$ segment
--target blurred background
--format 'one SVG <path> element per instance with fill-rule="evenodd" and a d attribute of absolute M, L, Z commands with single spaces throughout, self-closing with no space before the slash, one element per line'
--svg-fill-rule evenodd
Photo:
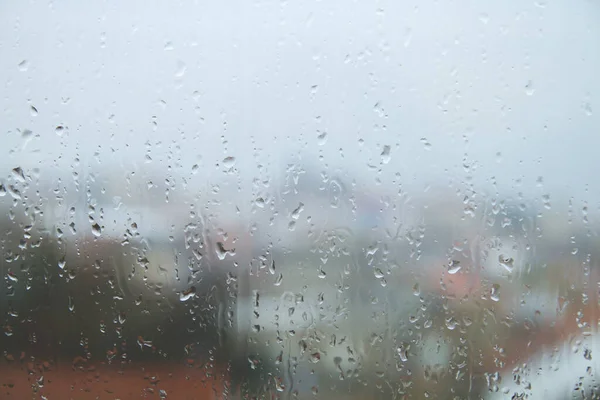
<path fill-rule="evenodd" d="M 513 1 L 491 4 L 463 1 L 349 1 L 115 2 L 66 1 L 9 1 L 0 3 L 0 126 L 3 138 L 0 160 L 0 352 L 0 398 L 439 399 L 552 399 L 599 398 L 600 185 L 598 178 L 600 63 L 600 6 L 591 1 Z"/>

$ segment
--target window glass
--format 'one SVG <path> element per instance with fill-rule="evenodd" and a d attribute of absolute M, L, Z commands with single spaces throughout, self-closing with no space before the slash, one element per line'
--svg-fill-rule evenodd
<path fill-rule="evenodd" d="M 216 2 L 8 1 L 0 3 L 0 252 L 0 398 L 349 399 L 555 399 L 599 397 L 600 186 L 598 182 L 600 33 L 600 9 L 594 1 L 511 1 L 492 3 L 437 1 L 303 1 L 273 0 Z"/>

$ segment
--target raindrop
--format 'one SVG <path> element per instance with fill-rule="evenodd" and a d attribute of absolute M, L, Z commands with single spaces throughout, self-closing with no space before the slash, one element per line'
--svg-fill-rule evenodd
<path fill-rule="evenodd" d="M 285 386 L 281 379 L 275 379 L 275 383 L 276 389 L 278 392 L 284 392 L 285 390 Z"/>
<path fill-rule="evenodd" d="M 255 356 L 251 355 L 247 358 L 250 368 L 254 370 L 257 369 L 260 363 L 259 359 Z"/>
<path fill-rule="evenodd" d="M 452 275 L 455 274 L 460 271 L 462 267 L 459 261 L 457 260 L 451 260 L 448 265 L 447 272 Z"/>
<path fill-rule="evenodd" d="M 184 76 L 187 69 L 187 67 L 185 63 L 183 61 L 179 60 L 177 63 L 177 69 L 175 75 L 176 78 L 181 78 Z"/>
<path fill-rule="evenodd" d="M 421 143 L 423 143 L 424 146 L 426 150 L 431 150 L 432 145 L 430 143 L 427 138 L 424 138 L 424 137 L 420 139 Z"/>
<path fill-rule="evenodd" d="M 100 237 L 102 232 L 100 225 L 98 223 L 94 223 L 92 226 L 92 232 L 95 237 Z"/>
<path fill-rule="evenodd" d="M 38 115 L 38 111 L 37 108 L 32 105 L 30 108 L 30 113 L 32 117 L 36 117 Z"/>
<path fill-rule="evenodd" d="M 408 351 L 404 345 L 401 345 L 397 347 L 396 351 L 402 362 L 407 362 L 408 360 Z"/>
<path fill-rule="evenodd" d="M 533 82 L 530 80 L 529 80 L 525 87 L 525 91 L 526 95 L 531 96 L 534 94 L 535 90 L 534 85 L 533 87 Z"/>
<path fill-rule="evenodd" d="M 269 268 L 269 273 L 272 275 L 274 275 L 276 269 L 274 260 L 273 259 Z"/>
<path fill-rule="evenodd" d="M 383 164 L 388 164 L 391 159 L 391 154 L 390 156 L 391 151 L 391 147 L 388 145 L 384 145 L 381 154 Z"/>
<path fill-rule="evenodd" d="M 28 129 L 24 129 L 21 133 L 21 137 L 27 141 L 32 137 L 33 133 L 32 131 Z"/>
<path fill-rule="evenodd" d="M 227 168 L 231 168 L 235 165 L 236 161 L 236 158 L 231 156 L 230 156 L 223 159 L 223 165 Z"/>
<path fill-rule="evenodd" d="M 7 274 L 7 279 L 12 282 L 17 283 L 18 281 L 18 279 L 14 273 L 9 271 Z"/>
<path fill-rule="evenodd" d="M 412 30 L 411 28 L 407 28 L 405 31 L 404 47 L 408 47 L 410 45 L 412 38 Z"/>
<path fill-rule="evenodd" d="M 282 282 L 283 278 L 283 274 L 281 273 L 280 272 L 276 279 L 274 283 L 275 286 L 280 286 Z"/>
<path fill-rule="evenodd" d="M 191 286 L 190 288 L 180 293 L 180 294 L 179 298 L 181 302 L 185 302 L 195 296 L 196 290 L 195 286 Z"/>
<path fill-rule="evenodd" d="M 327 136 L 327 132 L 322 132 L 318 131 L 318 135 L 317 137 L 318 141 L 318 145 L 322 146 L 326 144 L 328 138 Z"/>
<path fill-rule="evenodd" d="M 265 202 L 264 198 L 260 197 L 258 197 L 255 201 L 256 206 L 260 208 L 264 208 L 265 204 Z"/>
<path fill-rule="evenodd" d="M 229 254 L 234 255 L 235 253 L 235 249 L 227 250 L 222 242 L 217 242 L 215 251 L 219 260 L 224 260 L 227 255 Z"/>
<path fill-rule="evenodd" d="M 64 258 L 60 260 L 59 259 L 58 266 L 62 271 L 65 268 L 66 264 L 66 260 Z"/>
<path fill-rule="evenodd" d="M 417 282 L 413 287 L 413 295 L 418 296 L 420 296 L 421 293 L 420 286 Z"/>
<path fill-rule="evenodd" d="M 26 181 L 24 173 L 21 167 L 17 167 L 12 170 L 12 174 L 16 181 L 23 183 Z"/>
<path fill-rule="evenodd" d="M 310 361 L 313 363 L 317 363 L 321 360 L 321 356 L 319 352 L 314 352 L 316 353 L 311 354 Z"/>
<path fill-rule="evenodd" d="M 29 62 L 26 60 L 22 60 L 18 65 L 19 70 L 23 72 L 27 71 L 29 67 Z"/>
<path fill-rule="evenodd" d="M 493 284 L 490 291 L 490 299 L 496 302 L 497 302 L 501 299 L 499 297 L 500 289 L 500 285 L 498 284 Z"/>
<path fill-rule="evenodd" d="M 304 209 L 304 204 L 301 202 L 300 202 L 298 207 L 292 212 L 291 217 L 292 219 L 296 220 L 298 219 L 300 214 Z"/>
<path fill-rule="evenodd" d="M 500 255 L 498 259 L 499 262 L 501 266 L 505 268 L 508 272 L 512 272 L 514 267 L 514 259 L 510 257 L 505 257 L 504 255 Z"/>
<path fill-rule="evenodd" d="M 60 125 L 55 128 L 55 132 L 58 136 L 62 136 L 63 135 L 65 131 L 65 127 L 61 125 Z"/>
<path fill-rule="evenodd" d="M 549 209 L 547 210 L 551 209 L 550 195 L 548 194 L 546 194 L 542 196 L 542 200 L 544 205 L 544 208 Z"/>

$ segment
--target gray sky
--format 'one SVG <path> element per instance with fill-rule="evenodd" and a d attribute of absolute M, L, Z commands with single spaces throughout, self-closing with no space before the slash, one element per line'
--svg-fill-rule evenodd
<path fill-rule="evenodd" d="M 237 180 L 250 189 L 253 177 L 279 176 L 283 165 L 300 160 L 314 160 L 316 170 L 344 171 L 362 181 L 391 186 L 394 180 L 418 192 L 428 185 L 445 186 L 468 177 L 462 164 L 470 164 L 474 186 L 491 189 L 492 176 L 504 193 L 523 192 L 534 198 L 548 192 L 554 198 L 571 195 L 594 204 L 600 196 L 600 186 L 597 182 L 600 113 L 598 104 L 600 59 L 600 6 L 595 1 L 502 2 L 450 1 L 266 1 L 158 2 L 3 1 L 0 5 L 0 68 L 2 75 L 0 126 L 5 136 L 2 179 L 16 166 L 41 168 L 41 180 L 69 172 L 75 156 L 80 158 L 79 174 L 111 167 L 129 171 L 145 167 L 163 169 L 172 164 L 174 174 L 192 177 L 192 165 L 200 165 L 194 179 L 201 184 L 223 180 L 223 167 L 214 167 L 226 157 L 236 157 Z M 54 132 L 57 125 L 67 126 L 61 137 Z M 543 176 L 544 188 L 535 187 L 538 177 Z M 390 157 L 380 156 L 387 145 Z M 34 133 L 23 138 L 25 128 Z M 32 104 L 39 112 L 31 115 Z M 147 152 L 153 161 L 145 162 Z"/>

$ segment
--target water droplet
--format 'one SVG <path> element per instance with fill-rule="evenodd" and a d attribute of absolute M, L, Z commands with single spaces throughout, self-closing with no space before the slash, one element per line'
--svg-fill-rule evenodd
<path fill-rule="evenodd" d="M 423 143 L 425 149 L 427 150 L 431 150 L 432 145 L 430 143 L 427 138 L 424 138 L 424 137 L 420 139 L 421 143 Z"/>
<path fill-rule="evenodd" d="M 591 116 L 593 112 L 591 103 L 590 102 L 586 102 L 583 106 L 583 109 L 585 113 L 587 116 Z"/>
<path fill-rule="evenodd" d="M 19 282 L 18 281 L 18 279 L 16 275 L 14 275 L 14 273 L 10 271 L 8 271 L 7 274 L 7 279 L 15 283 Z"/>
<path fill-rule="evenodd" d="M 388 164 L 391 159 L 391 154 L 390 156 L 391 151 L 391 147 L 388 145 L 384 145 L 383 149 L 381 153 L 382 163 L 384 164 Z"/>
<path fill-rule="evenodd" d="M 29 67 L 29 62 L 26 60 L 22 60 L 18 65 L 19 70 L 23 72 L 27 71 Z"/>
<path fill-rule="evenodd" d="M 490 299 L 496 302 L 497 302 L 501 299 L 499 297 L 500 289 L 500 285 L 498 284 L 493 284 L 490 290 Z"/>
<path fill-rule="evenodd" d="M 227 255 L 235 255 L 235 249 L 229 249 L 229 250 L 225 248 L 223 243 L 221 242 L 217 242 L 216 245 L 215 251 L 219 260 L 224 260 Z"/>
<path fill-rule="evenodd" d="M 65 268 L 66 264 L 66 260 L 64 258 L 60 260 L 59 259 L 58 266 L 62 271 Z"/>
<path fill-rule="evenodd" d="M 275 286 L 280 286 L 282 282 L 283 278 L 283 274 L 281 273 L 280 272 L 276 279 L 274 283 Z"/>
<path fill-rule="evenodd" d="M 500 255 L 498 259 L 499 262 L 501 266 L 505 268 L 508 272 L 512 272 L 514 267 L 514 259 L 510 257 L 505 257 L 504 255 Z"/>
<path fill-rule="evenodd" d="M 417 282 L 413 287 L 413 295 L 418 296 L 420 296 L 421 293 L 420 286 Z"/>
<path fill-rule="evenodd" d="M 269 273 L 272 275 L 274 275 L 276 270 L 275 263 L 273 259 L 269 268 Z"/>
<path fill-rule="evenodd" d="M 529 80 L 525 87 L 525 91 L 526 95 L 531 96 L 534 94 L 535 90 L 534 85 L 533 87 L 533 82 L 530 80 Z"/>
<path fill-rule="evenodd" d="M 179 298 L 181 302 L 185 302 L 190 299 L 194 297 L 196 292 L 196 288 L 193 286 L 190 287 L 190 288 L 180 293 L 180 294 Z"/>
<path fill-rule="evenodd" d="M 175 75 L 176 78 L 181 78 L 184 76 L 187 69 L 187 67 L 185 63 L 183 61 L 179 60 L 177 62 L 177 69 Z"/>
<path fill-rule="evenodd" d="M 227 168 L 231 168 L 235 165 L 236 161 L 236 158 L 231 156 L 230 156 L 223 159 L 223 165 Z"/>
<path fill-rule="evenodd" d="M 291 217 L 292 219 L 296 220 L 298 219 L 300 214 L 304 209 L 304 204 L 301 202 L 300 202 L 297 208 L 291 213 Z"/>
<path fill-rule="evenodd" d="M 55 132 L 58 136 L 62 136 L 63 135 L 65 131 L 65 127 L 61 125 L 60 125 L 55 128 Z"/>
<path fill-rule="evenodd" d="M 98 223 L 94 223 L 92 226 L 92 232 L 95 237 L 100 237 L 102 232 L 100 225 Z"/>
<path fill-rule="evenodd" d="M 169 41 L 165 43 L 164 50 L 166 51 L 170 51 L 174 49 L 173 43 L 170 41 Z"/>
<path fill-rule="evenodd" d="M 260 208 L 264 208 L 265 204 L 265 202 L 264 198 L 260 197 L 258 197 L 255 201 L 256 206 Z"/>
<path fill-rule="evenodd" d="M 457 260 L 451 260 L 448 265 L 447 272 L 452 275 L 455 274 L 460 271 L 462 267 L 459 261 Z"/>
<path fill-rule="evenodd" d="M 282 380 L 281 378 L 275 378 L 275 386 L 277 391 L 280 392 L 284 392 L 285 390 L 285 385 Z"/>
<path fill-rule="evenodd" d="M 21 133 L 21 136 L 26 142 L 30 140 L 33 134 L 33 132 L 32 131 L 28 129 L 24 129 Z"/>
<path fill-rule="evenodd" d="M 407 348 L 403 345 L 401 345 L 397 347 L 396 351 L 402 362 L 407 362 L 408 360 L 408 352 Z"/>
<path fill-rule="evenodd" d="M 24 173 L 21 167 L 17 167 L 12 170 L 12 174 L 16 181 L 23 183 L 26 181 Z"/>
<path fill-rule="evenodd" d="M 318 131 L 317 140 L 318 138 L 318 145 L 322 146 L 326 144 L 328 139 L 327 132 L 322 132 Z"/>
<path fill-rule="evenodd" d="M 251 355 L 247 358 L 250 368 L 254 370 L 257 369 L 260 363 L 260 361 L 256 356 L 252 355 Z"/>
<path fill-rule="evenodd" d="M 550 195 L 548 194 L 546 194 L 542 196 L 543 203 L 545 208 L 549 210 L 551 209 Z"/>
<path fill-rule="evenodd" d="M 32 117 L 36 117 L 38 115 L 38 111 L 37 108 L 32 105 L 30 108 L 30 113 Z"/>
<path fill-rule="evenodd" d="M 412 38 L 412 30 L 411 28 L 407 28 L 405 31 L 404 47 L 408 47 L 410 45 Z"/>
<path fill-rule="evenodd" d="M 311 353 L 310 360 L 313 363 L 317 363 L 321 360 L 321 356 L 319 352 L 316 352 L 312 354 Z"/>

